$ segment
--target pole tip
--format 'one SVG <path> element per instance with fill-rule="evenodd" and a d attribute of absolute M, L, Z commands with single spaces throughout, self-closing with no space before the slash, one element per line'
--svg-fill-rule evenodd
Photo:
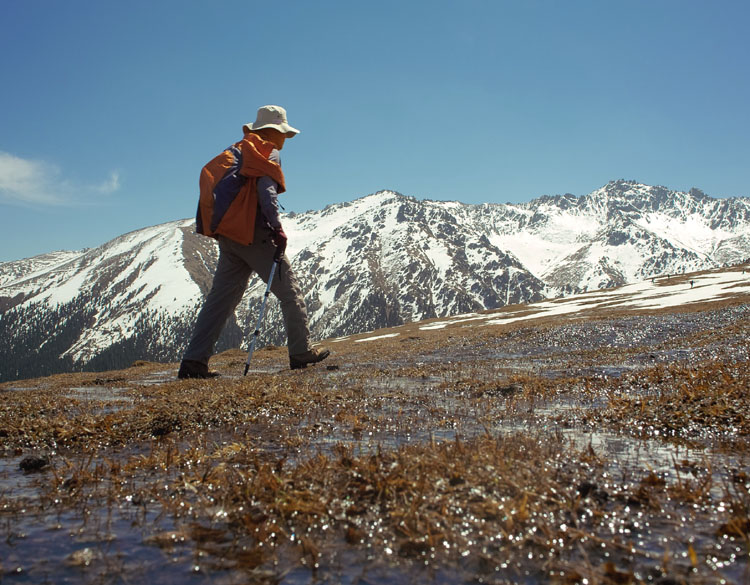
<path fill-rule="evenodd" d="M 245 367 L 243 376 L 246 376 L 248 372 L 249 368 L 249 364 L 246 364 Z"/>

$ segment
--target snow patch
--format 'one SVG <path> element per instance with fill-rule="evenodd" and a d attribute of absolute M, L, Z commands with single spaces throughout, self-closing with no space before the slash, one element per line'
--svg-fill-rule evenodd
<path fill-rule="evenodd" d="M 355 340 L 355 343 L 359 343 L 387 338 L 397 337 L 401 334 L 399 333 L 393 333 L 389 334 L 386 334 L 375 336 L 359 339 Z"/>

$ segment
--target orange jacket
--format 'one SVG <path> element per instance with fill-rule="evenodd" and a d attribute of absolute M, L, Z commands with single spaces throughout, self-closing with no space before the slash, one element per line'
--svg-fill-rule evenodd
<path fill-rule="evenodd" d="M 278 184 L 278 194 L 283 193 L 285 189 L 284 177 L 280 165 L 267 159 L 276 146 L 251 133 L 246 133 L 243 139 L 222 152 L 203 167 L 200 177 L 200 196 L 196 218 L 196 232 L 212 237 L 225 236 L 241 244 L 248 245 L 253 241 L 258 202 L 256 185 L 258 177 L 268 176 Z"/>

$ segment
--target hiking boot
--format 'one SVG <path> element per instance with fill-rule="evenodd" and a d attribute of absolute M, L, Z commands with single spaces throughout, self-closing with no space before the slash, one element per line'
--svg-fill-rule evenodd
<path fill-rule="evenodd" d="M 292 370 L 305 368 L 309 364 L 317 363 L 325 359 L 330 355 L 330 351 L 324 348 L 314 348 L 300 354 L 290 355 L 290 367 Z"/>
<path fill-rule="evenodd" d="M 181 379 L 195 378 L 200 379 L 204 379 L 218 377 L 220 374 L 214 371 L 209 371 L 208 366 L 200 362 L 192 360 L 182 360 L 178 373 L 178 378 Z"/>

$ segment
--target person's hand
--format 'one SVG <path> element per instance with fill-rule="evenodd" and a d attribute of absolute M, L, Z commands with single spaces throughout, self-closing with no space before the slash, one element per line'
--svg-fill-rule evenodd
<path fill-rule="evenodd" d="M 272 238 L 273 242 L 277 248 L 277 254 L 279 255 L 283 254 L 286 248 L 287 244 L 287 237 L 281 226 L 273 231 Z"/>

